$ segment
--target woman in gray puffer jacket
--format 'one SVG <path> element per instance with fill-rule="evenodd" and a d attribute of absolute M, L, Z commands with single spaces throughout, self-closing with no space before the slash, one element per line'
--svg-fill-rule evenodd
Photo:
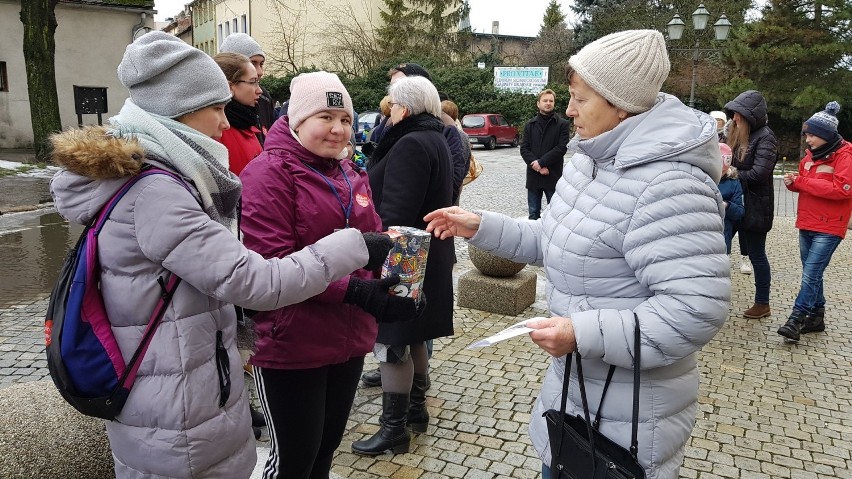
<path fill-rule="evenodd" d="M 162 291 L 157 280 L 173 274 L 182 279 L 140 366 L 135 384 L 120 414 L 106 426 L 118 478 L 248 478 L 254 468 L 256 456 L 241 361 L 235 343 L 236 317 L 234 304 L 258 310 L 269 310 L 300 302 L 325 290 L 330 283 L 367 264 L 377 267 L 391 246 L 390 240 L 369 238 L 370 248 L 357 230 L 347 229 L 283 258 L 267 259 L 243 247 L 236 235 L 240 181 L 228 171 L 227 149 L 213 139 L 228 127 L 223 108 L 231 96 L 224 74 L 210 57 L 165 32 L 150 32 L 128 46 L 118 70 L 120 81 L 130 89 L 130 97 L 108 128 L 95 127 L 58 134 L 52 138 L 53 160 L 64 168 L 50 182 L 57 210 L 70 221 L 88 225 L 114 193 L 146 164 L 168 170 L 183 180 L 157 173 L 138 180 L 116 206 L 99 235 L 100 288 L 112 327 L 125 361 L 133 354 Z"/>
<path fill-rule="evenodd" d="M 658 92 L 670 68 L 662 35 L 650 29 L 615 33 L 590 43 L 568 61 L 571 99 L 566 114 L 573 119 L 577 132 L 568 147 L 575 151 L 556 188 L 554 200 L 538 221 L 517 220 L 491 212 L 469 213 L 454 207 L 427 214 L 428 229 L 441 238 L 459 234 L 477 246 L 516 261 L 543 265 L 547 276 L 546 296 L 552 318 L 529 323 L 532 340 L 554 357 L 532 412 L 529 430 L 532 441 L 544 464 L 543 477 L 550 477 L 551 453 L 544 415 L 548 409 L 559 409 L 566 355 L 576 351 L 582 354 L 588 402 L 592 416 L 596 414 L 609 367 L 616 367 L 601 414 L 600 432 L 627 449 L 631 434 L 634 343 L 634 312 L 639 320 L 642 347 L 639 413 L 638 458 L 649 479 L 677 479 L 684 448 L 695 423 L 699 380 L 695 354 L 717 333 L 727 316 L 730 293 L 729 265 L 723 235 L 723 202 L 716 185 L 722 172 L 714 119 L 684 105 L 675 97 Z M 567 414 L 583 415 L 575 371 L 571 372 Z"/>

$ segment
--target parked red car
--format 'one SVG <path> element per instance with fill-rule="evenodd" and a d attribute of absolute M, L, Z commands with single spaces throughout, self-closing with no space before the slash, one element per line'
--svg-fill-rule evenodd
<path fill-rule="evenodd" d="M 488 150 L 494 149 L 497 144 L 506 144 L 514 147 L 518 146 L 518 129 L 512 126 L 499 114 L 481 113 L 483 114 L 471 114 L 465 115 L 462 119 L 462 127 L 464 132 L 469 136 L 471 144 L 482 144 Z"/>

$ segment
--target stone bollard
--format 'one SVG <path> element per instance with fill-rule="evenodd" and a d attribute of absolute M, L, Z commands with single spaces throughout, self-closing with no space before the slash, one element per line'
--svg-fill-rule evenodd
<path fill-rule="evenodd" d="M 478 271 L 470 270 L 460 276 L 458 284 L 458 306 L 512 316 L 518 315 L 535 301 L 537 277 L 535 273 L 523 271 L 525 264 L 515 262 L 499 257 L 468 244 L 469 254 L 471 260 Z"/>
<path fill-rule="evenodd" d="M 0 428 L 0 478 L 79 478 L 94 479 L 115 477 L 114 465 L 103 421 L 80 414 L 62 399 L 51 381 L 38 381 L 17 384 L 0 389 L 0 409 L 3 413 Z"/>

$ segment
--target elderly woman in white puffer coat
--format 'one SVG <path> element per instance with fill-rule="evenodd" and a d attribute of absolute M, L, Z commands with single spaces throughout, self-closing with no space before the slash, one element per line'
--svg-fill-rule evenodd
<path fill-rule="evenodd" d="M 722 170 L 714 119 L 684 105 L 677 98 L 658 92 L 670 69 L 662 34 L 652 30 L 615 32 L 588 45 L 569 60 L 570 100 L 566 114 L 572 118 L 577 132 L 568 147 L 575 152 L 556 187 L 556 196 L 539 221 L 518 220 L 490 212 L 469 213 L 453 206 L 427 214 L 428 227 L 437 237 L 462 236 L 478 247 L 519 262 L 543 264 L 547 278 L 546 295 L 553 317 L 529 323 L 532 340 L 554 357 L 531 415 L 530 432 L 532 442 L 543 462 L 543 477 L 550 476 L 551 453 L 544 411 L 559 408 L 566 355 L 575 351 L 582 354 L 588 402 L 592 416 L 596 415 L 608 369 L 617 366 L 601 415 L 600 432 L 627 449 L 631 434 L 634 313 L 638 316 L 641 334 L 641 363 L 638 459 L 649 479 L 677 479 L 684 448 L 694 426 L 699 385 L 696 353 L 717 334 L 727 316 L 731 288 L 723 232 L 723 202 L 717 186 Z M 567 414 L 583 414 L 576 379 L 571 382 Z"/>

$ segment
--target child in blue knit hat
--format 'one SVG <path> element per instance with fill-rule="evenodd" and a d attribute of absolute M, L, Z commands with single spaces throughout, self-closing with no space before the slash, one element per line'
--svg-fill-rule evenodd
<path fill-rule="evenodd" d="M 825 331 L 825 303 L 823 274 L 835 250 L 846 234 L 852 211 L 852 144 L 842 138 L 837 131 L 839 122 L 837 116 L 840 106 L 835 100 L 827 104 L 824 110 L 815 114 L 803 124 L 802 133 L 808 146 L 805 156 L 800 162 L 798 172 L 787 174 L 783 180 L 789 190 L 799 193 L 796 226 L 799 230 L 799 240 L 803 270 L 800 289 L 788 321 L 776 331 L 788 341 L 799 341 L 801 334 Z"/>

